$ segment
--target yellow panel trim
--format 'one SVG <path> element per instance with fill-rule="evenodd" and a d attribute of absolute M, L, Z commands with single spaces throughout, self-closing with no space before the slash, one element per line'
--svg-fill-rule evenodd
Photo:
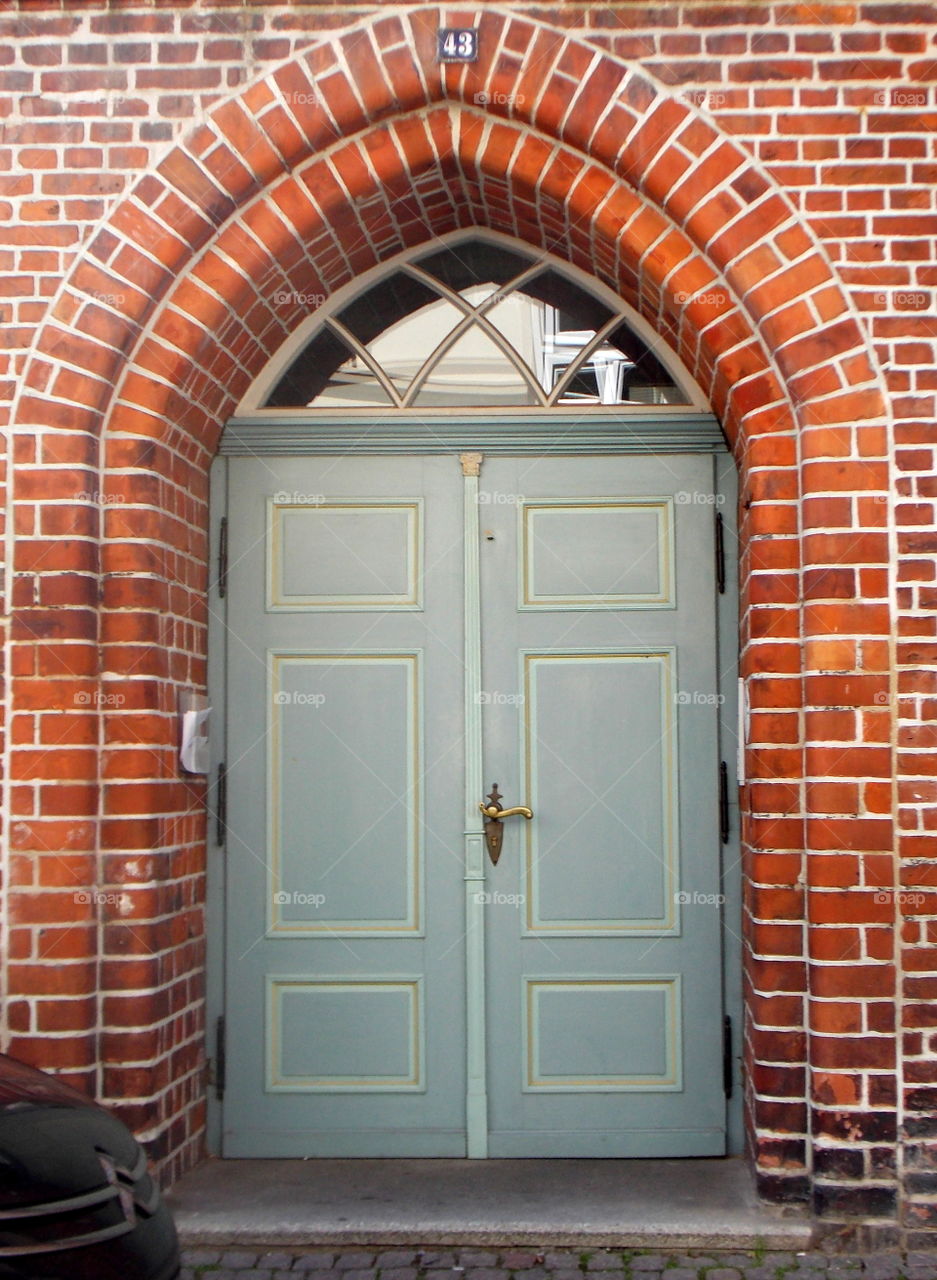
<path fill-rule="evenodd" d="M 519 558 L 522 578 L 521 608 L 559 608 L 608 609 L 670 606 L 674 604 L 672 575 L 674 546 L 672 500 L 666 497 L 642 498 L 632 500 L 604 499 L 564 500 L 524 503 L 521 509 L 521 545 Z M 658 514 L 657 562 L 659 571 L 659 590 L 655 593 L 582 594 L 565 596 L 534 593 L 532 582 L 532 517 L 540 512 L 549 511 L 618 510 L 635 511 L 644 509 Z"/>
<path fill-rule="evenodd" d="M 563 921 L 544 923 L 535 919 L 535 909 L 538 901 L 533 852 L 537 831 L 532 823 L 525 832 L 526 933 L 540 935 L 612 935 L 625 937 L 640 934 L 673 932 L 677 922 L 675 898 L 679 853 L 676 823 L 677 768 L 675 768 L 674 751 L 669 751 L 664 760 L 665 784 L 662 808 L 664 848 L 669 855 L 663 865 L 664 916 L 661 920 L 635 921 Z M 663 673 L 661 705 L 665 741 L 674 742 L 673 651 L 649 648 L 629 650 L 584 650 L 544 653 L 524 652 L 523 767 L 526 794 L 535 810 L 538 806 L 532 747 L 534 739 L 531 717 L 535 705 L 533 696 L 533 674 L 536 663 L 591 663 L 604 660 L 660 660 Z"/>
<path fill-rule="evenodd" d="M 269 701 L 270 711 L 269 734 L 270 738 L 268 812 L 269 851 L 268 874 L 268 936 L 359 936 L 418 935 L 422 933 L 422 773 L 423 743 L 421 731 L 421 654 L 417 652 L 340 653 L 309 650 L 305 651 L 267 651 L 270 660 Z M 409 666 L 410 710 L 409 738 L 410 746 L 410 791 L 413 801 L 410 817 L 410 856 L 408 863 L 411 884 L 409 921 L 309 921 L 287 922 L 280 915 L 276 898 L 282 880 L 280 806 L 274 801 L 282 795 L 280 746 L 281 742 L 280 706 L 275 697 L 281 686 L 280 672 L 283 663 L 305 660 L 319 664 L 355 663 L 372 665 L 382 661 Z"/>

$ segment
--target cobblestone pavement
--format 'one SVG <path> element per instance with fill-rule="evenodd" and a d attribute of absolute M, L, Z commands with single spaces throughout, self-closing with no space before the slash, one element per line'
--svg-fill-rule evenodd
<path fill-rule="evenodd" d="M 599 1249 L 535 1251 L 521 1248 L 434 1248 L 280 1249 L 220 1248 L 191 1248 L 183 1252 L 182 1280 L 308 1280 L 800 1280 L 937 1280 L 937 1253 L 869 1253 L 862 1256 L 813 1252 L 795 1254 L 763 1251 L 730 1253 L 674 1252 Z"/>

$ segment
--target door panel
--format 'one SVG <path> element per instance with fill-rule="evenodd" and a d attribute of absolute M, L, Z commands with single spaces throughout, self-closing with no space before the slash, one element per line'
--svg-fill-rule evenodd
<path fill-rule="evenodd" d="M 481 472 L 485 780 L 498 781 L 506 805 L 529 804 L 535 818 L 506 820 L 503 852 L 488 878 L 489 1153 L 496 1156 L 721 1154 L 724 1150 L 721 1025 L 715 630 L 711 458 L 488 459 Z"/>
<path fill-rule="evenodd" d="M 525 792 L 537 816 L 523 841 L 527 932 L 569 934 L 673 931 L 675 924 L 674 888 L 677 876 L 676 747 L 674 731 L 674 650 L 635 649 L 616 652 L 565 651 L 521 654 L 522 755 Z M 570 840 L 602 854 L 589 857 L 586 876 L 580 856 L 563 857 Z M 589 778 L 581 777 L 585 761 Z"/>
<path fill-rule="evenodd" d="M 521 502 L 521 562 L 523 574 L 519 607 L 540 610 L 551 608 L 581 609 L 673 607 L 673 504 L 670 498 L 639 501 L 586 499 L 576 504 L 561 500 Z"/>
<path fill-rule="evenodd" d="M 422 782 L 420 684 L 422 654 L 270 653 L 272 681 L 268 799 L 271 809 L 269 854 L 273 886 L 271 932 L 349 932 L 385 933 L 420 932 L 422 922 L 421 899 Z M 320 886 L 320 893 L 302 892 L 312 882 Z"/>
<path fill-rule="evenodd" d="M 236 459 L 230 462 L 228 613 L 229 780 L 226 1155 L 464 1155 L 466 1150 L 466 989 L 472 957 L 473 1020 L 485 1004 L 489 1153 L 494 1156 L 705 1155 L 724 1151 L 722 1079 L 714 577 L 712 558 L 712 460 L 705 456 L 485 459 L 479 483 L 482 687 L 465 689 L 464 600 L 474 600 L 474 556 L 465 559 L 463 497 L 474 492 L 454 457 Z M 529 804 L 535 817 L 505 819 L 502 854 L 469 918 L 484 923 L 484 952 L 473 922 L 466 947 L 465 725 L 473 705 L 482 712 L 485 788 L 497 782 L 506 805 Z"/>
<path fill-rule="evenodd" d="M 462 627 L 460 475 L 449 459 L 285 459 L 232 463 L 229 495 L 228 662 L 228 1059 L 224 1152 L 228 1155 L 464 1155 L 464 981 L 462 863 Z"/>

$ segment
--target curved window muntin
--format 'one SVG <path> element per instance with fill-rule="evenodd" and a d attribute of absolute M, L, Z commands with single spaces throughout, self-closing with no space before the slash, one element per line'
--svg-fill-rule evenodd
<path fill-rule="evenodd" d="M 300 323 L 286 339 L 248 389 L 234 414 L 236 418 L 335 418 L 336 412 L 353 417 L 393 416 L 425 418 L 434 414 L 534 416 L 572 410 L 579 414 L 620 418 L 631 414 L 680 415 L 690 410 L 710 412 L 706 397 L 669 346 L 641 315 L 600 281 L 563 260 L 500 232 L 472 228 L 447 234 L 411 248 L 369 269 L 339 290 Z M 461 320 L 431 352 L 427 352 L 407 389 L 407 400 L 414 399 L 417 377 L 423 378 L 445 358 L 440 346 L 449 351 L 457 340 L 456 330 L 463 334 L 476 327 L 490 339 L 538 394 L 536 404 L 408 405 L 386 372 L 361 343 L 355 340 L 336 317 L 354 301 L 399 271 L 422 283 L 430 283 L 437 294 L 462 312 Z M 474 308 L 456 290 L 418 266 L 415 260 L 428 257 L 434 248 L 453 249 L 473 241 L 491 244 L 535 260 L 528 269 L 510 281 L 510 293 L 524 297 L 519 291 L 523 283 L 549 268 L 611 311 L 610 319 L 587 340 L 546 393 L 518 352 L 484 316 L 504 299 L 504 290 L 500 287 Z M 387 404 L 271 406 L 265 403 L 289 368 L 326 322 L 334 334 L 347 334 L 342 340 L 361 356 L 391 402 Z M 559 398 L 589 362 L 590 355 L 600 350 L 606 338 L 623 325 L 628 326 L 662 366 L 685 399 L 679 403 L 652 403 L 636 400 L 613 403 L 559 402 Z M 404 322 L 418 312 L 401 317 Z"/>
<path fill-rule="evenodd" d="M 532 389 L 538 390 L 526 364 L 516 349 L 487 319 L 485 313 L 500 302 L 498 289 L 474 308 L 460 293 L 454 291 L 415 264 L 401 264 L 401 270 L 432 283 L 434 288 L 444 290 L 444 296 L 463 310 L 462 318 L 426 357 L 407 390 L 408 405 L 397 406 L 412 408 L 432 369 L 439 365 L 460 338 L 476 325 L 494 342 Z M 534 275 L 541 265 L 537 264 L 511 282 L 512 293 L 521 289 L 522 281 Z"/>

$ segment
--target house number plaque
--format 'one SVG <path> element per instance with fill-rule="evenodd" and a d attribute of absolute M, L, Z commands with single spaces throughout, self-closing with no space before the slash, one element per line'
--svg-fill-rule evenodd
<path fill-rule="evenodd" d="M 437 61 L 445 63 L 466 63 L 478 61 L 478 32 L 476 28 L 440 28 L 437 34 Z"/>

